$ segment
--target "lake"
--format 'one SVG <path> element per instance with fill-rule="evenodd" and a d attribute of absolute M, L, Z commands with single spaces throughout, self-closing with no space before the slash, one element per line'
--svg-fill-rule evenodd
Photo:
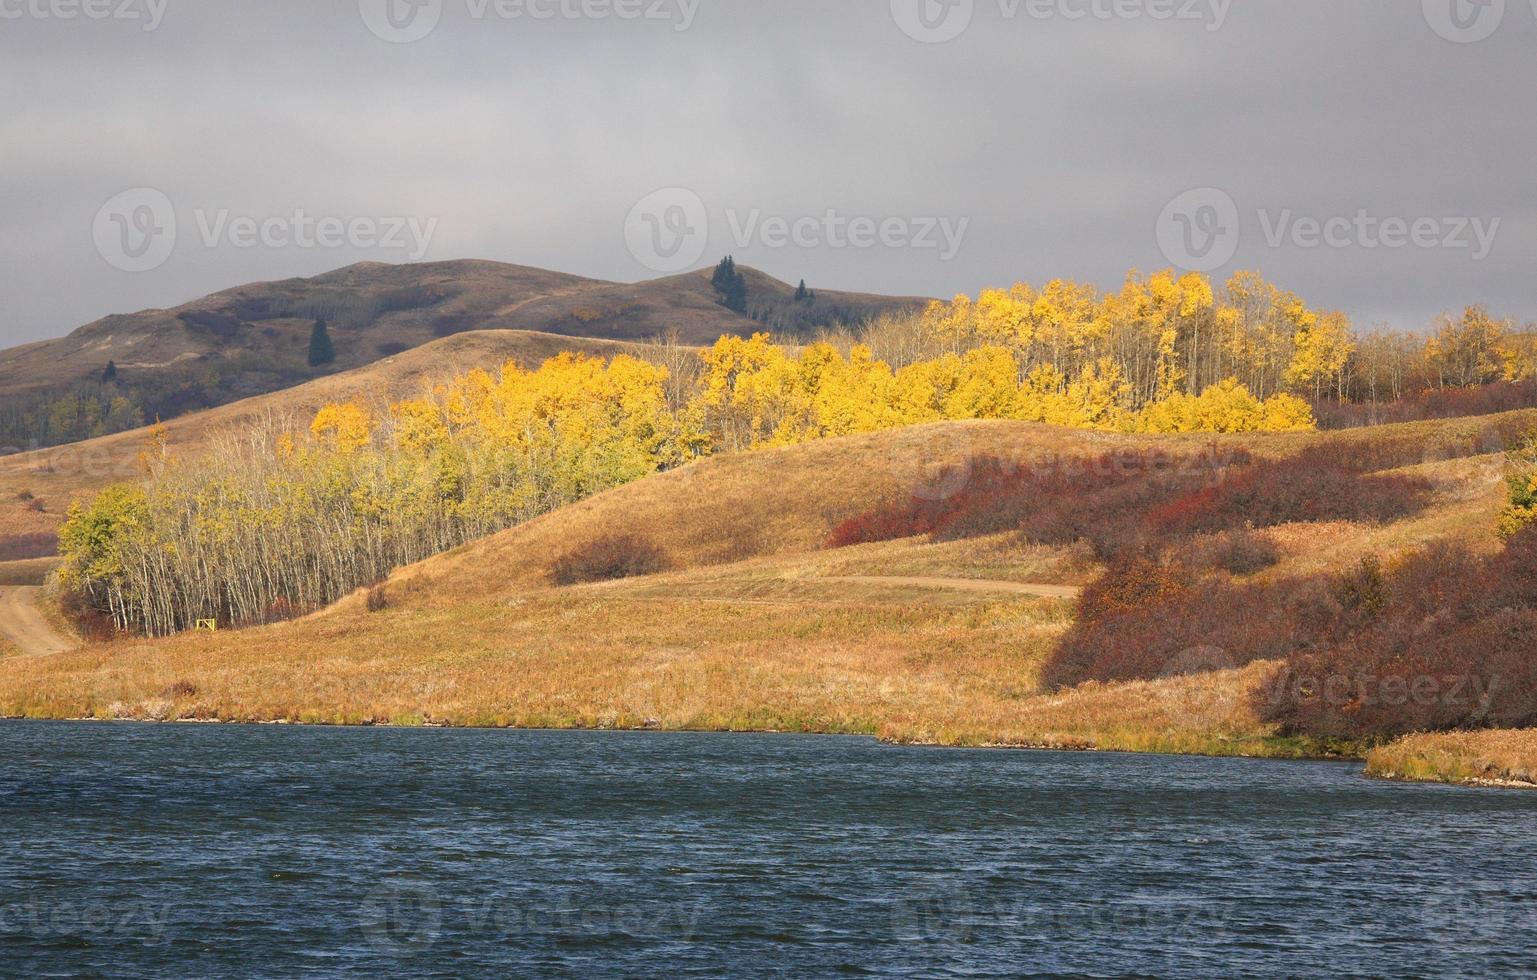
<path fill-rule="evenodd" d="M 1353 764 L 892 748 L 861 738 L 15 723 L 0 723 L 0 974 L 198 976 L 400 973 L 422 976 L 890 976 L 1402 974 L 1487 975 L 1537 971 L 1537 794 L 1373 783 Z"/>

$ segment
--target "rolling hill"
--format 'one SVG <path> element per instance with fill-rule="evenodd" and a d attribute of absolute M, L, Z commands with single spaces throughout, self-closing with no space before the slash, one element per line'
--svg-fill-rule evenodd
<path fill-rule="evenodd" d="M 1247 697 L 1275 665 L 1267 661 L 1055 692 L 1042 685 L 1041 668 L 1076 621 L 1074 602 L 1053 597 L 1098 579 L 1107 569 L 1085 542 L 1039 544 L 1012 530 L 911 537 L 841 548 L 829 546 L 841 522 L 904 497 L 937 473 L 983 454 L 1027 467 L 1070 465 L 1117 451 L 1125 460 L 1244 448 L 1260 459 L 1283 459 L 1320 447 L 1433 487 L 1417 509 L 1390 521 L 1304 520 L 1267 528 L 1276 564 L 1248 581 L 1259 584 L 1338 573 L 1368 554 L 1392 558 L 1440 540 L 1494 548 L 1493 521 L 1503 499 L 1498 460 L 1480 455 L 1483 431 L 1529 428 L 1537 416 L 1523 413 L 1330 434 L 1146 437 L 1088 433 L 1018 422 L 947 423 L 711 459 L 617 489 L 394 574 L 368 601 L 362 592 L 307 618 L 266 628 L 94 646 L 49 658 L 10 659 L 0 677 L 0 714 L 46 717 L 182 718 L 311 722 L 814 731 L 877 734 L 900 741 L 971 745 L 1056 746 L 1285 755 L 1318 749 L 1283 737 L 1257 716 Z M 564 557 L 614 538 L 640 538 L 667 558 L 663 571 L 639 577 L 559 587 L 551 572 Z M 1125 518 L 1118 504 L 1102 511 L 1102 521 Z"/>
<path fill-rule="evenodd" d="M 318 374 L 349 370 L 436 340 L 472 330 L 526 330 L 584 338 L 643 341 L 675 331 L 685 343 L 707 344 L 726 334 L 747 334 L 759 329 L 802 332 L 823 323 L 858 322 L 884 311 L 916 306 L 924 300 L 822 291 L 812 300 L 796 302 L 794 288 L 755 270 L 742 269 L 748 283 L 748 316 L 719 304 L 706 270 L 631 285 L 487 261 L 455 261 L 407 265 L 362 263 L 312 278 L 253 284 L 226 290 L 172 309 L 110 316 L 82 327 L 63 338 L 0 351 L 0 392 L 5 396 L 51 391 L 100 379 L 109 362 L 117 365 L 117 385 L 196 383 L 205 402 L 222 403 L 291 386 Z M 307 364 L 309 334 L 316 320 L 324 320 L 333 339 L 337 360 L 318 372 Z M 187 408 L 208 407 L 186 394 Z M 162 396 L 175 409 L 174 393 Z"/>

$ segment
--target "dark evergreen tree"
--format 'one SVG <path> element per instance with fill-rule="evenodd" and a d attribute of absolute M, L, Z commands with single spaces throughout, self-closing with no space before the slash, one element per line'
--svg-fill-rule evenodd
<path fill-rule="evenodd" d="M 309 346 L 308 362 L 311 367 L 320 367 L 334 362 L 336 354 L 324 319 L 316 320 L 312 330 Z"/>
<path fill-rule="evenodd" d="M 804 302 L 810 299 L 811 295 L 807 287 L 805 280 L 801 279 L 794 296 L 795 302 Z"/>
<path fill-rule="evenodd" d="M 718 292 L 724 293 L 729 285 L 734 279 L 736 274 L 734 258 L 728 255 L 719 262 L 712 277 L 712 284 Z"/>
<path fill-rule="evenodd" d="M 104 370 L 101 377 L 102 383 L 111 383 L 115 381 L 118 374 L 118 370 L 115 361 L 109 361 Z"/>
<path fill-rule="evenodd" d="M 745 276 L 736 269 L 734 258 L 728 254 L 717 267 L 712 277 L 712 284 L 717 293 L 719 302 L 727 308 L 739 313 L 746 313 L 748 290 Z"/>

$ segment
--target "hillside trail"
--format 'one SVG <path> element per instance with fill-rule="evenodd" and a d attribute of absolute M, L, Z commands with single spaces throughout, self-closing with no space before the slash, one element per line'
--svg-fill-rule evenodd
<path fill-rule="evenodd" d="M 49 656 L 67 651 L 79 645 L 61 636 L 43 617 L 37 602 L 40 589 L 34 586 L 2 586 L 0 590 L 0 633 L 13 642 L 27 656 Z"/>
<path fill-rule="evenodd" d="M 847 576 L 822 578 L 818 581 L 878 586 L 942 589 L 947 590 L 1028 595 L 1049 598 L 1075 599 L 1081 595 L 1082 588 L 1073 586 L 1022 583 L 1006 581 L 933 577 Z"/>

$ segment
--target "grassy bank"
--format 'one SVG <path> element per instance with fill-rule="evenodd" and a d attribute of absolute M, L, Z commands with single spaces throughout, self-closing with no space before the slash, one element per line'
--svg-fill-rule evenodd
<path fill-rule="evenodd" d="M 1074 615 L 1071 601 L 849 580 L 891 568 L 940 575 L 980 566 L 1017 579 L 1082 577 L 1078 555 L 1054 549 L 1019 550 L 1000 537 L 931 547 L 898 543 L 569 588 L 529 588 L 513 596 L 424 607 L 406 601 L 372 614 L 360 600 L 324 615 L 265 629 L 95 646 L 53 658 L 12 661 L 0 677 L 0 714 L 23 717 L 611 729 L 782 731 L 869 735 L 908 744 L 1113 750 L 1290 758 L 1325 754 L 1327 747 L 1283 739 L 1256 718 L 1246 698 L 1268 666 L 1129 684 L 1089 685 L 1051 696 L 1040 692 L 1038 669 Z"/>
<path fill-rule="evenodd" d="M 1537 789 L 1537 730 L 1494 730 L 1490 731 L 1415 735 L 1373 750 L 1367 760 L 1367 773 L 1376 778 L 1467 785 L 1506 786 Z"/>

